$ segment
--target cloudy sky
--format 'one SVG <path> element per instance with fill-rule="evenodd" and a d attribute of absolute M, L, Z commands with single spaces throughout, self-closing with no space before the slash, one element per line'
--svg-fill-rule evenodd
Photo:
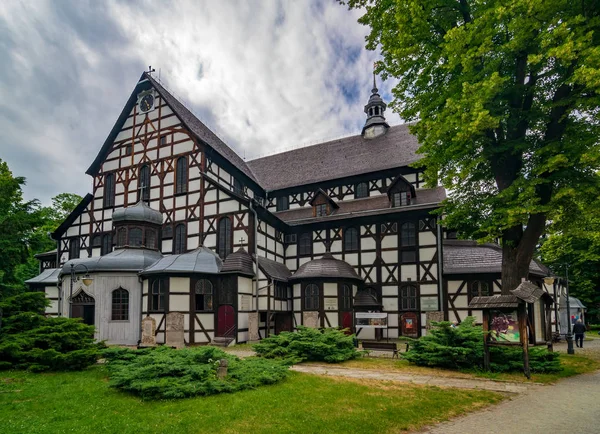
<path fill-rule="evenodd" d="M 33 1 L 3 0 L 0 7 L 0 158 L 7 161 L 14 174 L 28 178 L 25 194 L 28 199 L 38 198 L 47 204 L 52 196 L 62 192 L 72 192 L 83 195 L 91 190 L 91 178 L 84 173 L 97 154 L 143 70 L 152 65 L 163 82 L 234 150 L 249 159 L 360 132 L 365 116 L 362 110 L 370 94 L 372 66 L 379 54 L 364 50 L 364 39 L 368 29 L 356 22 L 361 13 L 349 10 L 333 1 L 124 1 Z M 378 79 L 381 95 L 389 101 L 392 81 L 381 83 Z M 402 122 L 396 114 L 386 113 L 390 125 Z"/>

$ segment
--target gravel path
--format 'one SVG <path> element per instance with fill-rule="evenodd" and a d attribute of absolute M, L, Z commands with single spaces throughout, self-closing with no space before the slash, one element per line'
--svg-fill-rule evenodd
<path fill-rule="evenodd" d="M 434 427 L 427 432 L 434 434 L 460 434 L 480 433 L 493 434 L 497 433 L 508 434 L 516 433 L 541 434 L 595 434 L 600 432 L 600 370 L 594 373 L 582 375 L 560 381 L 556 385 L 531 388 L 526 392 L 498 405 Z M 591 357 L 600 356 L 600 339 L 595 339 L 591 341 L 585 341 L 583 349 L 575 348 L 575 354 L 584 354 Z M 566 353 L 566 344 L 558 344 L 555 349 Z"/>
<path fill-rule="evenodd" d="M 295 365 L 290 369 L 299 372 L 321 375 L 366 379 L 400 382 L 443 387 L 449 387 L 467 389 L 478 389 L 509 393 L 524 393 L 534 386 L 519 383 L 501 382 L 484 379 L 467 379 L 435 376 L 419 375 L 367 369 L 342 368 L 326 365 Z"/>

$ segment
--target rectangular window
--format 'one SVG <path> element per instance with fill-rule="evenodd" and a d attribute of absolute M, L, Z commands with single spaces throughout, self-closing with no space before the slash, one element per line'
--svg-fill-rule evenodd
<path fill-rule="evenodd" d="M 287 244 L 296 243 L 297 241 L 297 234 L 286 234 L 284 238 L 284 242 Z"/>
<path fill-rule="evenodd" d="M 167 144 L 167 135 L 162 135 L 161 137 L 160 135 L 159 144 L 161 146 L 163 146 Z"/>
<path fill-rule="evenodd" d="M 403 191 L 399 191 L 401 192 L 394 192 L 392 195 L 392 207 L 406 206 L 410 204 L 410 196 L 409 192 Z"/>
<path fill-rule="evenodd" d="M 405 250 L 401 251 L 401 262 L 404 263 L 415 263 L 416 261 L 416 251 L 414 250 Z"/>
<path fill-rule="evenodd" d="M 326 204 L 318 204 L 320 205 L 315 205 L 315 216 L 318 217 L 327 216 L 328 214 L 328 205 Z"/>
<path fill-rule="evenodd" d="M 129 156 L 131 155 L 133 150 L 133 146 L 131 144 L 127 144 L 125 147 L 125 156 Z"/>
<path fill-rule="evenodd" d="M 69 259 L 75 259 L 79 258 L 80 254 L 80 242 L 79 238 L 71 238 L 69 242 Z"/>
<path fill-rule="evenodd" d="M 103 206 L 106 208 L 110 207 L 114 207 L 115 201 L 115 183 L 114 174 L 110 173 L 105 176 L 104 188 L 103 199 Z"/>
<path fill-rule="evenodd" d="M 113 238 L 111 234 L 103 234 L 102 237 L 101 254 L 102 256 L 107 254 L 111 252 L 112 250 L 112 238 Z"/>
<path fill-rule="evenodd" d="M 235 194 L 242 195 L 244 194 L 243 187 L 242 183 L 238 180 L 234 178 L 233 183 L 233 191 Z"/>
<path fill-rule="evenodd" d="M 281 211 L 288 210 L 289 208 L 289 200 L 288 196 L 281 196 L 276 198 L 276 207 L 277 211 Z"/>
<path fill-rule="evenodd" d="M 320 294 L 319 287 L 315 284 L 310 284 L 305 287 L 304 296 L 304 310 L 309 311 L 319 310 L 320 304 L 319 297 L 320 299 Z"/>
<path fill-rule="evenodd" d="M 282 301 L 288 300 L 288 292 L 287 287 L 284 283 L 278 282 L 276 282 L 275 285 L 274 298 L 277 300 L 284 300 Z"/>
<path fill-rule="evenodd" d="M 409 310 L 413 311 L 417 310 L 417 288 L 412 285 L 408 285 L 401 288 L 401 301 L 400 305 L 402 310 Z"/>

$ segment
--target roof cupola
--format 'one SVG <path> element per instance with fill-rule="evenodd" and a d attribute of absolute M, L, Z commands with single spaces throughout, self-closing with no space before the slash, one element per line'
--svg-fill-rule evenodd
<path fill-rule="evenodd" d="M 378 137 L 385 134 L 389 126 L 384 117 L 384 113 L 387 106 L 379 94 L 378 91 L 375 80 L 375 74 L 373 74 L 373 84 L 372 93 L 367 104 L 364 108 L 364 110 L 367 115 L 367 119 L 362 131 L 362 134 L 365 139 L 370 139 Z"/>

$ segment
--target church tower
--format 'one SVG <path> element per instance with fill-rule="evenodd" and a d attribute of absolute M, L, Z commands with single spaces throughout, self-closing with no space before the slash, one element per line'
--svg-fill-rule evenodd
<path fill-rule="evenodd" d="M 384 117 L 384 112 L 387 106 L 379 94 L 376 86 L 375 77 L 375 73 L 373 76 L 373 86 L 372 93 L 367 104 L 364 108 L 364 111 L 367 115 L 367 119 L 362 131 L 362 136 L 366 139 L 372 139 L 384 135 L 389 128 L 389 126 Z"/>

